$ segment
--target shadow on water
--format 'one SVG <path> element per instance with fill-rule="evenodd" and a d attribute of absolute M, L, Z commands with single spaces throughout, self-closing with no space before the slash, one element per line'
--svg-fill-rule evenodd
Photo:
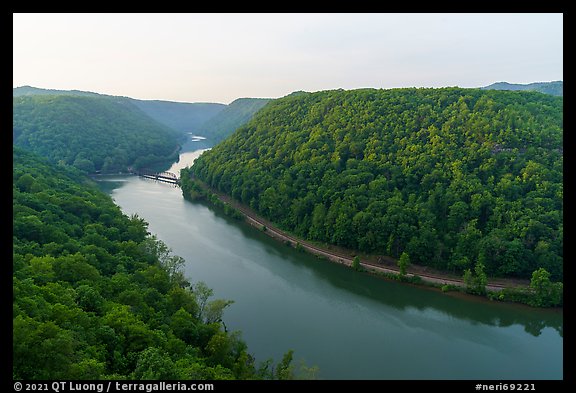
<path fill-rule="evenodd" d="M 255 240 L 264 245 L 266 252 L 280 258 L 293 265 L 312 273 L 317 279 L 334 287 L 375 301 L 399 310 L 415 308 L 421 311 L 434 310 L 452 317 L 469 321 L 474 324 L 481 324 L 498 327 L 506 327 L 520 324 L 528 334 L 538 337 L 546 327 L 551 327 L 563 338 L 563 310 L 553 309 L 538 309 L 523 305 L 498 302 L 474 296 L 457 293 L 443 293 L 433 288 L 403 284 L 366 273 L 358 273 L 345 266 L 340 265 L 295 249 L 269 237 L 261 231 L 245 223 L 232 219 L 224 214 L 222 210 L 204 202 L 189 202 L 205 206 L 217 217 L 238 228 L 246 238 Z M 264 261 L 253 261 L 263 265 Z"/>
<path fill-rule="evenodd" d="M 103 175 L 93 177 L 93 179 L 96 183 L 99 189 L 105 193 L 110 194 L 113 190 L 118 188 L 125 184 L 126 180 L 118 178 L 118 175 L 109 175 L 111 176 Z"/>

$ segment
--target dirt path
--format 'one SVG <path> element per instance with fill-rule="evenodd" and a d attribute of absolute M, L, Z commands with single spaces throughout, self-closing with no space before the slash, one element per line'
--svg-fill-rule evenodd
<path fill-rule="evenodd" d="M 259 229 L 267 228 L 263 232 L 271 237 L 289 244 L 295 247 L 299 245 L 310 253 L 324 257 L 333 262 L 342 264 L 348 266 L 352 265 L 353 257 L 350 251 L 346 255 L 343 250 L 337 251 L 316 245 L 293 236 L 279 229 L 267 220 L 260 217 L 250 208 L 235 201 L 228 196 L 213 189 L 208 189 L 221 201 L 235 208 L 243 214 L 247 223 Z M 423 281 L 443 285 L 452 285 L 460 287 L 467 287 L 462 279 L 435 272 L 427 272 L 428 268 L 426 267 L 411 265 L 408 269 L 407 276 L 419 275 Z M 361 259 L 360 265 L 368 271 L 399 274 L 399 270 L 396 265 L 395 259 L 384 256 L 376 256 L 372 255 Z M 507 287 L 526 287 L 529 282 L 521 280 L 492 280 L 485 286 L 488 291 L 498 292 Z"/>

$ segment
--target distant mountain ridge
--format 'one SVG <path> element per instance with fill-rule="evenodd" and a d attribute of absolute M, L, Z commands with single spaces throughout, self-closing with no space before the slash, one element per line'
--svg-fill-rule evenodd
<path fill-rule="evenodd" d="M 18 87 L 13 89 L 13 97 L 33 95 L 70 95 L 114 98 L 129 101 L 140 109 L 150 117 L 158 122 L 182 133 L 187 132 L 197 132 L 199 127 L 214 116 L 227 107 L 227 105 L 219 103 L 190 103 L 155 100 L 143 100 L 120 96 L 114 96 L 85 91 L 73 90 L 63 90 L 45 89 L 28 86 Z"/>
<path fill-rule="evenodd" d="M 36 94 L 13 97 L 13 144 L 48 158 L 52 162 L 72 165 L 87 172 L 110 172 L 125 171 L 130 166 L 137 168 L 169 162 L 177 158 L 180 144 L 183 134 L 155 120 L 145 113 L 130 100 L 94 95 Z"/>
<path fill-rule="evenodd" d="M 550 82 L 537 82 L 526 84 L 514 84 L 506 82 L 497 82 L 490 85 L 484 87 L 480 87 L 480 89 L 485 90 L 514 90 L 535 91 L 556 96 L 563 96 L 563 81 L 554 81 Z"/>
<path fill-rule="evenodd" d="M 227 105 L 218 103 L 187 103 L 166 101 L 154 100 L 143 100 L 129 99 L 139 108 L 149 116 L 155 120 L 176 130 L 182 132 L 187 132 L 198 133 L 202 125 L 222 111 L 227 108 Z"/>
<path fill-rule="evenodd" d="M 200 135 L 209 135 L 213 142 L 217 143 L 232 134 L 236 129 L 245 124 L 253 117 L 255 113 L 265 106 L 271 99 L 263 98 L 239 98 L 229 104 L 226 108 L 210 119 L 200 127 Z"/>
<path fill-rule="evenodd" d="M 92 92 L 76 90 L 64 90 L 48 89 L 38 88 L 30 86 L 20 86 L 22 87 L 13 88 L 13 97 L 16 97 L 28 95 L 62 95 L 64 94 L 69 95 L 92 96 L 108 96 L 106 95 Z M 112 97 L 111 95 L 107 97 Z"/>
<path fill-rule="evenodd" d="M 258 110 L 271 100 L 267 98 L 240 98 L 227 105 L 218 103 L 192 103 L 157 100 L 143 100 L 122 96 L 114 96 L 79 90 L 59 90 L 38 88 L 30 86 L 21 86 L 13 89 L 13 97 L 40 95 L 62 95 L 85 96 L 107 98 L 112 98 L 116 100 L 124 100 L 133 104 L 154 120 L 181 133 L 192 133 L 206 137 L 211 144 L 215 144 L 232 134 L 236 129 L 249 121 Z"/>

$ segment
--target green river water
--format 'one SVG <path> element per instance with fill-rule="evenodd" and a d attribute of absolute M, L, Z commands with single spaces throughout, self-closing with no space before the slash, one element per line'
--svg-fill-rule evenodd
<path fill-rule="evenodd" d="M 409 286 L 361 273 L 295 250 L 270 238 L 244 223 L 229 219 L 205 204 L 185 201 L 178 187 L 132 176 L 105 177 L 101 184 L 127 215 L 136 213 L 148 222 L 150 231 L 186 260 L 185 273 L 192 282 L 203 280 L 214 290 L 215 297 L 235 300 L 225 313 L 224 320 L 228 330 L 240 330 L 250 352 L 260 361 L 272 358 L 278 361 L 287 350 L 293 349 L 296 365 L 302 360 L 308 366 L 319 366 L 318 379 L 505 379 L 512 380 L 563 379 L 563 316 L 561 311 L 538 309 L 443 293 L 427 288 Z M 183 153 L 181 159 L 171 170 L 176 171 L 199 155 L 199 151 Z"/>

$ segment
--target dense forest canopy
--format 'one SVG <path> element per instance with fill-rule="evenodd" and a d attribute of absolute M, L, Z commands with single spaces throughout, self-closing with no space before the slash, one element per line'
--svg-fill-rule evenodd
<path fill-rule="evenodd" d="M 272 101 L 230 137 L 199 158 L 189 172 L 221 191 L 250 206 L 281 227 L 307 239 L 335 244 L 364 252 L 381 253 L 398 257 L 405 251 L 413 263 L 461 273 L 481 263 L 490 276 L 528 277 L 539 268 L 546 269 L 554 280 L 563 280 L 563 98 L 539 93 L 455 88 L 369 89 L 328 91 L 296 94 Z"/>
<path fill-rule="evenodd" d="M 127 100 L 110 97 L 53 95 L 30 95 L 13 98 L 13 144 L 37 153 L 53 161 L 71 165 L 88 172 L 100 171 L 105 172 L 125 171 L 129 166 L 140 168 L 177 159 L 181 133 L 155 121 Z"/>
<path fill-rule="evenodd" d="M 232 102 L 223 110 L 203 124 L 198 131 L 199 135 L 205 136 L 214 144 L 224 139 L 233 133 L 236 129 L 249 121 L 254 115 L 257 112 L 268 103 L 271 99 L 257 98 L 241 98 Z"/>
<path fill-rule="evenodd" d="M 257 366 L 237 332 L 227 333 L 222 321 L 223 310 L 233 302 L 221 299 L 211 299 L 213 291 L 200 281 L 192 285 L 182 274 L 183 259 L 172 254 L 166 245 L 147 233 L 147 224 L 137 216 L 127 217 L 113 201 L 77 170 L 71 167 L 56 166 L 30 152 L 13 147 L 13 376 L 15 380 L 96 379 L 271 379 L 292 377 L 291 351 L 275 366 L 269 361 Z"/>
<path fill-rule="evenodd" d="M 85 91 L 73 90 L 65 90 L 45 89 L 28 86 L 22 86 L 13 89 L 13 97 L 35 95 L 65 95 L 88 96 L 113 98 L 116 102 L 124 101 L 133 104 L 140 109 L 150 117 L 162 124 L 180 132 L 192 132 L 197 133 L 200 126 L 209 120 L 227 107 L 227 105 L 218 103 L 197 103 L 179 102 L 156 100 L 141 100 L 133 98 L 121 96 L 114 96 Z"/>

